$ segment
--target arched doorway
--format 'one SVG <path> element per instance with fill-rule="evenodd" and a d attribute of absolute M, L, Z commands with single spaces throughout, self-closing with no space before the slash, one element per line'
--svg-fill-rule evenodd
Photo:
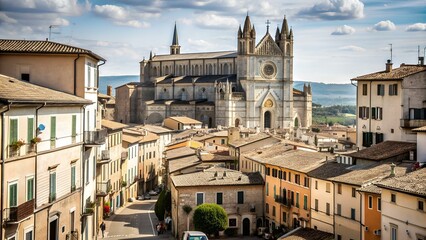
<path fill-rule="evenodd" d="M 240 121 L 239 117 L 238 119 L 237 117 L 235 120 L 235 127 L 239 127 Z"/>
<path fill-rule="evenodd" d="M 258 218 L 256 223 L 256 227 L 258 228 L 263 226 L 262 223 L 262 219 Z"/>
<path fill-rule="evenodd" d="M 271 113 L 270 111 L 266 111 L 264 114 L 264 126 L 265 130 L 267 128 L 271 128 Z"/>
<path fill-rule="evenodd" d="M 250 234 L 250 220 L 248 218 L 244 218 L 243 221 L 243 235 L 245 236 L 249 236 Z"/>
<path fill-rule="evenodd" d="M 294 121 L 294 126 L 295 128 L 299 128 L 299 119 L 296 117 Z"/>

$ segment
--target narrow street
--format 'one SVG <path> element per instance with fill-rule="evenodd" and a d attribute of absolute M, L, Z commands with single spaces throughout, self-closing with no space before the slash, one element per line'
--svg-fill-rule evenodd
<path fill-rule="evenodd" d="M 158 221 L 154 211 L 154 207 L 157 197 L 152 198 L 154 199 L 139 201 L 141 200 L 136 200 L 128 205 L 117 210 L 115 214 L 105 221 L 106 227 L 104 240 L 105 239 L 111 240 L 126 239 L 175 239 L 168 233 L 158 236 L 156 234 L 155 225 Z M 97 239 L 102 239 L 102 236 L 100 232 Z"/>

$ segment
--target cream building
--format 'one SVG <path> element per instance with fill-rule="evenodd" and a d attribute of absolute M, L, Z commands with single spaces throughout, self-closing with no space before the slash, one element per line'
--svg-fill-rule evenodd
<path fill-rule="evenodd" d="M 80 217 L 85 214 L 90 215 L 94 213 L 84 209 L 82 199 L 84 182 L 82 182 L 84 172 L 82 151 L 84 147 L 83 126 L 83 107 L 89 105 L 91 101 L 65 93 L 42 87 L 4 75 L 0 75 L 1 143 L 1 169 L 1 239 L 49 239 L 62 239 L 74 237 L 78 237 L 80 233 Z"/>
<path fill-rule="evenodd" d="M 140 83 L 130 83 L 117 88 L 116 110 L 117 114 L 123 106 L 131 111 L 116 115 L 116 121 L 150 123 L 160 123 L 167 117 L 178 115 L 183 115 L 197 120 L 210 127 L 221 125 L 226 126 L 243 126 L 252 128 L 257 127 L 262 129 L 273 128 L 280 128 L 292 132 L 294 127 L 310 127 L 312 120 L 312 99 L 310 86 L 305 86 L 303 91 L 293 90 L 293 32 L 288 26 L 287 19 L 283 20 L 281 29 L 277 28 L 274 38 L 269 32 L 269 27 L 262 39 L 256 44 L 256 31 L 248 15 L 245 20 L 243 28 L 239 28 L 237 35 L 237 51 L 190 53 L 182 53 L 178 40 L 177 30 L 175 26 L 172 44 L 170 48 L 170 54 L 160 55 L 151 55 L 148 60 L 140 61 Z"/>
<path fill-rule="evenodd" d="M 382 239 L 389 239 L 393 240 L 400 239 L 417 239 L 419 240 L 426 239 L 426 199 L 426 194 L 424 180 L 426 177 L 426 168 L 420 169 L 405 175 L 384 180 L 375 185 L 381 188 L 382 215 L 381 219 L 382 223 L 381 228 L 381 235 Z"/>
<path fill-rule="evenodd" d="M 357 120 L 357 147 L 361 148 L 365 147 L 369 147 L 373 144 L 388 140 L 416 142 L 416 136 L 412 129 L 426 125 L 426 65 L 415 65 L 401 64 L 399 68 L 392 69 L 392 63 L 388 62 L 385 70 L 357 77 L 350 81 L 357 81 L 357 105 L 358 109 Z"/>

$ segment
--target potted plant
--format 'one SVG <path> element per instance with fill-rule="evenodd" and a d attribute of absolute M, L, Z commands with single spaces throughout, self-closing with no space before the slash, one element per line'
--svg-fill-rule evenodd
<path fill-rule="evenodd" d="M 39 137 L 35 137 L 29 141 L 32 143 L 30 144 L 34 145 L 40 142 L 41 142 L 41 138 Z"/>
<path fill-rule="evenodd" d="M 25 145 L 25 141 L 22 139 L 18 139 L 20 140 L 15 141 L 10 144 L 10 146 L 13 150 L 17 150 L 24 145 Z"/>
<path fill-rule="evenodd" d="M 110 204 L 111 203 L 107 202 L 104 204 L 103 211 L 103 215 L 104 219 L 108 218 L 110 213 Z"/>

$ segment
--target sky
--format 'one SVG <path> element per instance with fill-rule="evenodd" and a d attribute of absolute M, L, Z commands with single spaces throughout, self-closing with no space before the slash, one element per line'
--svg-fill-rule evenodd
<path fill-rule="evenodd" d="M 294 39 L 294 80 L 330 83 L 349 83 L 351 78 L 361 75 L 384 70 L 386 60 L 391 58 L 391 45 L 393 67 L 398 67 L 401 63 L 416 64 L 420 46 L 420 56 L 423 56 L 426 49 L 426 0 L 240 0 L 4 0 L 0 0 L 0 39 L 50 40 L 87 49 L 101 56 L 107 60 L 106 64 L 100 67 L 100 76 L 119 75 L 139 75 L 139 62 L 148 57 L 151 51 L 155 54 L 168 54 L 172 39 L 174 24 L 177 24 L 178 35 L 182 53 L 237 50 L 237 34 L 239 25 L 243 25 L 247 13 L 256 29 L 256 38 L 257 44 L 266 33 L 266 21 L 270 20 L 270 31 L 274 37 L 277 26 L 281 27 L 284 15 L 293 29 Z"/>

